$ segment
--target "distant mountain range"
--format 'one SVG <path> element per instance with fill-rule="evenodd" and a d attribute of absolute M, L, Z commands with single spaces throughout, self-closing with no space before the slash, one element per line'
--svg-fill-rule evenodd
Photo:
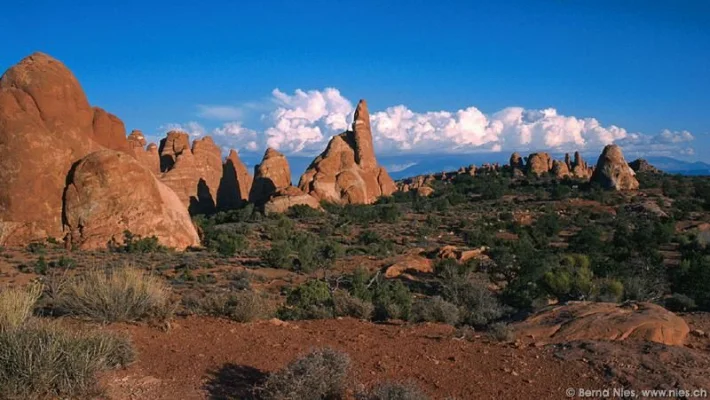
<path fill-rule="evenodd" d="M 425 154 L 421 155 L 413 154 L 389 156 L 385 155 L 377 156 L 379 164 L 385 167 L 393 179 L 397 180 L 414 176 L 445 171 L 454 171 L 463 166 L 468 166 L 472 164 L 479 166 L 485 163 L 493 163 L 508 164 L 510 153 L 497 152 L 495 153 L 455 154 Z M 702 162 L 692 162 L 680 160 L 669 157 L 644 157 L 648 162 L 662 171 L 673 174 L 690 175 L 710 175 L 710 164 Z M 307 169 L 314 157 L 292 156 L 287 156 L 290 165 L 292 176 L 292 181 L 297 184 L 301 174 Z M 253 175 L 253 166 L 261 161 L 261 155 L 244 153 L 241 157 Z M 598 154 L 582 154 L 586 161 L 591 165 L 596 164 Z M 564 159 L 564 154 L 550 154 L 556 159 Z M 636 158 L 627 158 L 629 162 Z"/>

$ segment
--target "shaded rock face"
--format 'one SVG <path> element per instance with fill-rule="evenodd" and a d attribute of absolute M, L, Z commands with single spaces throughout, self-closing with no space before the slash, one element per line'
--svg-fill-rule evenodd
<path fill-rule="evenodd" d="M 217 194 L 217 207 L 220 209 L 232 209 L 242 207 L 248 200 L 252 185 L 253 179 L 246 167 L 239 157 L 235 150 L 231 150 L 222 167 L 222 175 Z"/>
<path fill-rule="evenodd" d="M 637 159 L 628 164 L 635 172 L 639 173 L 643 173 L 662 174 L 663 172 L 652 165 L 648 161 L 644 159 Z"/>
<path fill-rule="evenodd" d="M 114 116 L 102 110 L 91 107 L 79 83 L 69 69 L 60 62 L 45 54 L 36 53 L 24 59 L 4 73 L 0 81 L 0 244 L 6 245 L 23 244 L 35 239 L 58 238 L 62 236 L 62 197 L 67 175 L 75 162 L 92 152 L 107 147 L 123 150 L 129 149 L 122 123 Z"/>
<path fill-rule="evenodd" d="M 551 171 L 553 166 L 553 161 L 549 154 L 544 152 L 539 153 L 531 153 L 528 158 L 526 168 L 527 172 L 538 176 L 542 175 Z"/>
<path fill-rule="evenodd" d="M 683 345 L 689 332 L 689 327 L 683 319 L 662 307 L 651 303 L 626 304 L 581 302 L 571 302 L 566 305 L 543 310 L 515 326 L 515 330 L 520 338 L 528 338 L 549 343 L 561 343 L 579 340 L 609 340 L 613 341 L 626 340 L 651 341 L 671 345 Z"/>
<path fill-rule="evenodd" d="M 175 193 L 163 184 L 134 158 L 129 155 L 111 150 L 102 150 L 90 154 L 78 162 L 68 177 L 68 183 L 64 196 L 64 213 L 65 227 L 69 244 L 80 249 L 90 249 L 105 248 L 108 242 L 122 243 L 124 230 L 146 237 L 155 235 L 164 246 L 180 249 L 199 245 L 199 237 L 187 211 Z"/>
<path fill-rule="evenodd" d="M 598 160 L 596 167 L 590 181 L 600 184 L 604 189 L 625 190 L 635 190 L 639 188 L 639 183 L 635 177 L 635 173 L 625 160 L 621 148 L 617 145 L 607 145 L 602 152 Z"/>
<path fill-rule="evenodd" d="M 569 169 L 572 176 L 582 179 L 590 179 L 594 170 L 590 167 L 589 167 L 582 157 L 578 151 L 574 153 L 574 159 L 569 165 Z"/>
<path fill-rule="evenodd" d="M 514 152 L 511 156 L 509 162 L 509 164 L 512 169 L 518 169 L 522 170 L 524 167 L 524 162 L 521 156 L 518 152 Z"/>
<path fill-rule="evenodd" d="M 177 157 L 190 148 L 189 137 L 187 133 L 179 131 L 170 131 L 165 138 L 160 141 L 159 151 L 160 157 L 160 166 L 161 172 L 166 172 L 170 170 L 177 161 Z"/>
<path fill-rule="evenodd" d="M 341 204 L 345 203 L 354 204 L 368 204 L 374 202 L 378 197 L 391 195 L 396 189 L 396 185 L 385 169 L 379 166 L 375 157 L 369 115 L 366 102 L 362 100 L 358 103 L 352 130 L 333 137 L 324 152 L 315 159 L 300 179 L 299 184 L 300 189 L 318 199 Z"/>
<path fill-rule="evenodd" d="M 287 160 L 285 156 L 272 148 L 268 148 L 266 151 L 261 163 L 255 166 L 255 171 L 252 185 L 249 196 L 249 201 L 258 205 L 262 205 L 273 195 L 279 190 L 287 188 L 291 185 L 291 171 Z"/>
<path fill-rule="evenodd" d="M 563 162 L 558 160 L 554 160 L 551 172 L 557 179 L 562 179 L 571 175 L 569 168 L 566 163 Z"/>
<path fill-rule="evenodd" d="M 191 150 L 186 142 L 190 137 L 184 132 L 170 132 L 167 137 L 161 141 L 162 146 L 160 153 L 161 168 L 168 167 L 167 171 L 163 173 L 160 179 L 177 194 L 181 201 L 188 209 L 191 215 L 215 212 L 216 206 L 218 189 L 222 179 L 223 165 L 220 149 L 209 136 L 194 141 Z"/>

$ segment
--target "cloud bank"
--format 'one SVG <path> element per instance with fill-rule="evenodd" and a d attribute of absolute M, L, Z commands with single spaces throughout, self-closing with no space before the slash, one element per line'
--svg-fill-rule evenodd
<path fill-rule="evenodd" d="M 597 151 L 606 144 L 617 143 L 631 153 L 651 155 L 693 154 L 692 142 L 694 138 L 690 132 L 664 130 L 655 136 L 628 131 L 615 125 L 602 125 L 597 119 L 562 115 L 554 108 L 537 110 L 518 107 L 508 107 L 488 115 L 474 106 L 455 111 L 438 111 L 416 112 L 403 105 L 396 105 L 378 111 L 371 109 L 371 122 L 375 147 L 378 154 L 401 154 L 501 152 L 545 150 L 553 152 L 582 151 Z M 322 90 L 297 90 L 291 95 L 276 89 L 272 90 L 272 111 L 261 115 L 262 129 L 255 130 L 244 127 L 238 120 L 243 117 L 242 110 L 228 106 L 198 106 L 198 115 L 222 120 L 234 117 L 235 121 L 228 122 L 209 131 L 220 145 L 244 151 L 263 151 L 267 146 L 292 155 L 314 155 L 323 151 L 330 137 L 349 128 L 354 110 L 354 102 L 345 97 L 335 87 Z M 162 127 L 180 127 L 194 136 L 208 135 L 208 130 L 194 121 L 182 125 L 168 124 Z"/>

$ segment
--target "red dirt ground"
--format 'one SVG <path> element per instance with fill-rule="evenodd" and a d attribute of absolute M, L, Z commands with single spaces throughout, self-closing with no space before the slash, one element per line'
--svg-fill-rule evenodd
<path fill-rule="evenodd" d="M 453 327 L 433 324 L 415 325 L 376 324 L 348 319 L 286 323 L 266 321 L 247 324 L 202 317 L 189 317 L 175 321 L 168 332 L 144 325 L 114 325 L 107 329 L 129 333 L 138 353 L 138 360 L 125 370 L 109 372 L 101 378 L 110 399 L 235 399 L 248 398 L 250 389 L 270 372 L 280 368 L 299 355 L 315 347 L 327 346 L 347 352 L 354 359 L 353 381 L 367 386 L 387 380 L 412 381 L 435 398 L 478 399 L 546 399 L 565 398 L 564 390 L 569 387 L 593 388 L 603 386 L 603 378 L 583 361 L 563 361 L 554 357 L 552 348 L 518 347 L 512 344 L 491 343 L 486 337 L 478 336 L 470 340 L 459 338 Z"/>

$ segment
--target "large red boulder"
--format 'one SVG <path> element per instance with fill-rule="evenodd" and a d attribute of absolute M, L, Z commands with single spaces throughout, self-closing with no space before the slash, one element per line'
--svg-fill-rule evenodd
<path fill-rule="evenodd" d="M 91 107 L 78 81 L 67 67 L 56 59 L 41 53 L 34 53 L 6 71 L 0 79 L 0 245 L 24 244 L 32 240 L 50 237 L 58 238 L 63 236 L 62 225 L 62 197 L 67 175 L 75 162 L 92 152 L 101 149 L 105 146 L 123 150 L 128 149 L 122 122 L 102 110 Z"/>
<path fill-rule="evenodd" d="M 145 237 L 156 236 L 162 245 L 178 249 L 199 245 L 199 237 L 186 209 L 173 191 L 163 184 L 134 158 L 129 155 L 111 150 L 102 150 L 90 154 L 79 161 L 69 176 L 64 198 L 65 227 L 69 244 L 76 248 L 85 249 L 105 248 L 109 242 L 118 243 L 123 242 L 124 230 Z"/>

